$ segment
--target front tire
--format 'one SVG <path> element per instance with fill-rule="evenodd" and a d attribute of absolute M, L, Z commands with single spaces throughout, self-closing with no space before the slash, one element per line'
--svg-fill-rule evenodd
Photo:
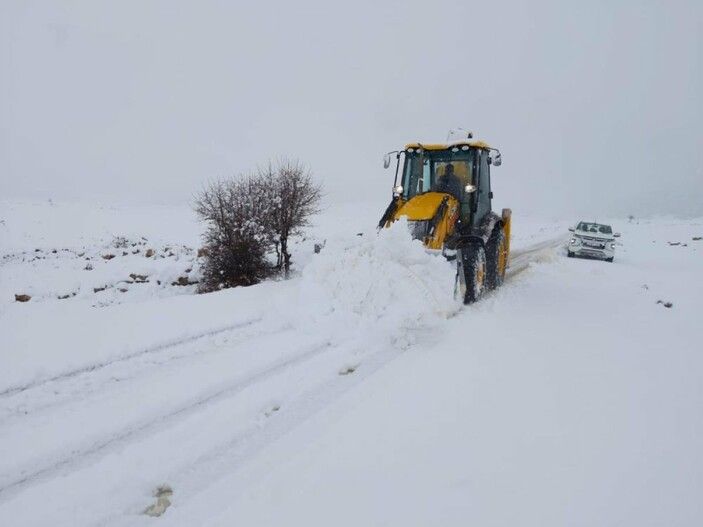
<path fill-rule="evenodd" d="M 503 284 L 506 272 L 508 255 L 507 241 L 502 226 L 497 226 L 494 230 L 489 239 L 486 248 L 486 263 L 487 267 L 486 286 L 489 290 L 495 289 Z"/>
<path fill-rule="evenodd" d="M 574 257 L 574 253 L 570 251 L 567 250 L 567 257 L 572 258 Z"/>
<path fill-rule="evenodd" d="M 486 277 L 487 273 L 486 264 L 486 255 L 484 247 L 480 244 L 476 243 L 472 243 L 460 248 L 457 255 L 457 295 L 463 300 L 464 304 L 470 304 L 475 302 L 480 299 L 486 288 Z"/>

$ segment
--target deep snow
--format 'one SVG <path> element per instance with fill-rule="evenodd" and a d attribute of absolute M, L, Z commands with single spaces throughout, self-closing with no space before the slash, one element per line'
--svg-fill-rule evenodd
<path fill-rule="evenodd" d="M 699 525 L 703 519 L 703 459 L 699 454 L 703 420 L 703 365 L 700 318 L 703 291 L 701 250 L 690 238 L 703 228 L 700 222 L 658 221 L 623 227 L 624 239 L 617 264 L 567 259 L 557 252 L 549 261 L 539 263 L 490 298 L 442 324 L 442 332 L 416 347 L 272 448 L 241 473 L 236 473 L 217 485 L 217 490 L 186 505 L 166 524 L 185 525 L 219 502 L 223 508 L 208 525 L 276 525 L 294 523 L 313 525 Z M 657 303 L 660 299 L 674 302 L 670 310 Z M 674 240 L 684 241 L 688 247 L 667 245 Z"/>
<path fill-rule="evenodd" d="M 88 279 L 61 260 L 51 265 L 5 258 L 1 268 L 0 330 L 3 336 L 0 376 L 0 525 L 283 525 L 698 525 L 703 517 L 698 497 L 703 489 L 703 464 L 697 448 L 703 430 L 699 315 L 702 303 L 702 248 L 703 221 L 666 219 L 612 222 L 623 233 L 614 264 L 564 257 L 567 222 L 515 216 L 512 275 L 504 287 L 475 306 L 463 307 L 452 301 L 453 267 L 409 239 L 403 225 L 377 236 L 372 226 L 382 207 L 371 203 L 328 209 L 308 237 L 297 245 L 295 278 L 206 295 L 192 295 L 187 288 L 143 289 L 97 306 L 92 292 L 61 301 L 42 293 L 25 304 L 12 302 L 17 283 L 50 283 L 47 274 L 75 276 L 80 287 Z M 63 247 L 99 253 L 114 236 L 145 237 L 157 246 L 197 248 L 198 227 L 185 209 L 130 211 L 89 205 L 3 204 L 1 249 L 4 255 Z M 141 514 L 155 500 L 150 494 L 162 483 L 173 487 L 172 506 L 157 520 Z M 99 263 L 117 278 L 135 271 L 132 256 Z M 325 248 L 315 256 L 311 246 L 325 240 Z M 76 216 L 93 220 L 77 227 Z"/>

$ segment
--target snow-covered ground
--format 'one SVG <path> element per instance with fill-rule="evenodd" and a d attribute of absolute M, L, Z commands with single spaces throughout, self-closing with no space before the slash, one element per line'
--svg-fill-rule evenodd
<path fill-rule="evenodd" d="M 474 306 L 464 307 L 451 300 L 453 267 L 410 240 L 403 226 L 376 234 L 374 227 L 382 202 L 330 207 L 295 250 L 295 278 L 205 295 L 193 295 L 195 286 L 170 285 L 183 276 L 197 277 L 198 225 L 187 208 L 119 208 L 80 204 L 4 203 L 0 209 L 0 503 L 0 525 L 474 525 L 699 525 L 703 520 L 703 458 L 699 453 L 703 426 L 703 362 L 699 317 L 703 303 L 703 239 L 703 220 L 658 219 L 611 222 L 622 235 L 614 264 L 565 258 L 566 222 L 514 214 L 513 265 L 506 285 Z M 161 484 L 171 487 L 170 506 L 158 519 L 143 514 Z M 15 302 L 15 293 L 32 295 L 28 302 Z M 324 242 L 323 252 L 314 255 L 313 245 Z"/>

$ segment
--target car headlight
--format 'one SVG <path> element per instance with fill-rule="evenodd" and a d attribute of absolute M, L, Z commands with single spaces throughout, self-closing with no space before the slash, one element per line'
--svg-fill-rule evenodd
<path fill-rule="evenodd" d="M 576 239 L 575 237 L 571 239 L 570 244 L 573 245 L 577 244 L 578 242 L 577 237 Z"/>
<path fill-rule="evenodd" d="M 615 243 L 610 243 L 610 248 L 614 250 L 615 248 Z"/>

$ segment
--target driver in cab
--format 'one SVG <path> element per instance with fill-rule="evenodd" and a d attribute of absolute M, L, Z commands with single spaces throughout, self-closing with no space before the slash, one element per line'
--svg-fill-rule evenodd
<path fill-rule="evenodd" d="M 437 179 L 432 189 L 434 192 L 442 192 L 450 194 L 459 200 L 461 200 L 462 192 L 462 184 L 459 178 L 454 171 L 454 164 L 448 163 L 443 174 Z"/>

